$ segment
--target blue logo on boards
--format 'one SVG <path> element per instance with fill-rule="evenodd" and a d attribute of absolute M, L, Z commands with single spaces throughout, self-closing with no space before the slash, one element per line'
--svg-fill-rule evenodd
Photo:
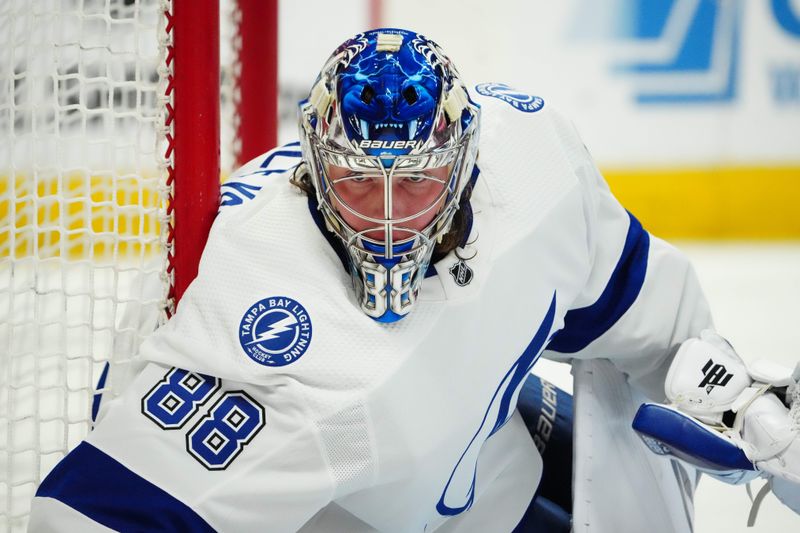
<path fill-rule="evenodd" d="M 497 98 L 507 103 L 516 109 L 524 112 L 531 113 L 541 110 L 544 106 L 544 100 L 540 97 L 526 94 L 501 83 L 483 83 L 475 87 L 476 91 L 482 95 Z"/>
<path fill-rule="evenodd" d="M 740 65 L 741 0 L 722 1 L 716 0 L 610 0 L 597 4 L 595 0 L 584 0 L 577 39 L 585 39 L 581 34 L 597 33 L 598 20 L 605 25 L 613 44 L 611 72 L 627 78 L 633 87 L 634 97 L 639 104 L 672 104 L 730 102 L 736 97 L 738 72 Z M 610 6 L 614 8 L 606 11 L 616 14 L 610 18 L 600 16 L 599 10 Z"/>
<path fill-rule="evenodd" d="M 782 29 L 790 35 L 796 38 L 800 36 L 800 9 L 796 1 L 792 7 L 792 0 L 771 0 L 773 14 L 776 20 Z"/>
<path fill-rule="evenodd" d="M 246 354 L 257 363 L 267 366 L 284 366 L 294 362 L 307 351 L 312 335 L 312 325 L 307 311 L 299 302 L 287 297 L 275 296 L 262 299 L 251 306 L 242 318 L 239 329 L 240 343 Z"/>

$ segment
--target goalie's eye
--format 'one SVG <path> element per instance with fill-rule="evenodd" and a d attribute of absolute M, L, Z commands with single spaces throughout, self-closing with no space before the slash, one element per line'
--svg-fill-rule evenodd
<path fill-rule="evenodd" d="M 351 174 L 337 180 L 336 179 L 337 183 L 341 182 L 345 184 L 360 183 L 371 183 L 376 182 L 382 180 L 380 177 L 367 174 L 359 174 Z"/>
<path fill-rule="evenodd" d="M 418 96 L 416 90 L 413 86 L 407 86 L 402 92 L 402 94 L 407 103 L 411 105 L 415 103 L 418 99 Z"/>
<path fill-rule="evenodd" d="M 361 93 L 360 97 L 362 101 L 366 104 L 370 104 L 375 95 L 374 89 L 370 85 L 365 85 Z"/>

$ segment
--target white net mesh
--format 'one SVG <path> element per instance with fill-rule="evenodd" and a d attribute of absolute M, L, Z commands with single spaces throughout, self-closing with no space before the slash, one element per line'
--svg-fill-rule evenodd
<path fill-rule="evenodd" d="M 93 394 L 108 360 L 113 368 L 103 390 L 116 389 L 140 342 L 163 315 L 169 281 L 165 275 L 167 203 L 163 117 L 165 60 L 163 10 L 169 8 L 169 0 L 4 0 L 0 2 L 0 531 L 24 530 L 31 499 L 38 484 L 57 461 L 84 437 L 91 425 Z"/>

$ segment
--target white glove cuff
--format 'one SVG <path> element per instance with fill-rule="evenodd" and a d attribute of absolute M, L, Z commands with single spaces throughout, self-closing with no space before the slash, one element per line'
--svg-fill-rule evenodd
<path fill-rule="evenodd" d="M 721 423 L 723 412 L 731 410 L 739 397 L 753 382 L 744 363 L 726 341 L 711 331 L 707 330 L 701 333 L 701 338 L 688 339 L 680 347 L 668 372 L 665 384 L 665 393 L 670 402 L 681 410 L 704 422 L 717 425 Z"/>

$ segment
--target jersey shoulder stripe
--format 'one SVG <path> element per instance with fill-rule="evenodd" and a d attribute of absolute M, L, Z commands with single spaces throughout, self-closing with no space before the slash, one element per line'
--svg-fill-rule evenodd
<path fill-rule="evenodd" d="M 564 328 L 556 333 L 546 349 L 561 353 L 577 353 L 614 326 L 636 300 L 644 283 L 647 267 L 650 243 L 649 234 L 632 214 L 628 213 L 630 223 L 621 255 L 604 290 L 596 302 L 589 306 L 568 311 L 564 320 Z"/>
<path fill-rule="evenodd" d="M 57 465 L 44 480 L 37 491 L 36 496 L 58 500 L 98 523 L 117 531 L 164 531 L 175 530 L 199 532 L 214 532 L 213 528 L 188 506 L 152 483 L 139 476 L 105 453 L 86 442 L 82 442 Z"/>

